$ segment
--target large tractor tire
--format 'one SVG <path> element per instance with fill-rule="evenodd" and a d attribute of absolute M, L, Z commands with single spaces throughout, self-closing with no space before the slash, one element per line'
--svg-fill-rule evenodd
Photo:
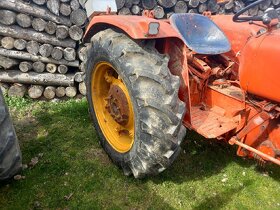
<path fill-rule="evenodd" d="M 180 81 L 179 77 L 172 75 L 168 68 L 169 57 L 159 54 L 153 45 L 154 41 L 141 41 L 137 43 L 124 34 L 115 31 L 111 29 L 107 29 L 98 33 L 91 38 L 91 42 L 87 47 L 84 64 L 87 68 L 86 77 L 87 90 L 88 90 L 87 98 L 89 103 L 90 113 L 93 119 L 96 130 L 100 138 L 100 142 L 103 147 L 115 164 L 122 168 L 126 175 L 133 174 L 135 178 L 141 178 L 147 175 L 155 175 L 161 172 L 170 166 L 180 152 L 180 145 L 185 135 L 186 130 L 182 123 L 185 110 L 185 105 L 178 97 L 178 93 Z"/>
<path fill-rule="evenodd" d="M 0 180 L 3 180 L 8 179 L 12 177 L 21 170 L 22 164 L 22 159 L 20 149 L 16 135 L 15 130 L 11 121 L 8 109 L 5 103 L 3 95 L 1 89 L 0 91 Z"/>

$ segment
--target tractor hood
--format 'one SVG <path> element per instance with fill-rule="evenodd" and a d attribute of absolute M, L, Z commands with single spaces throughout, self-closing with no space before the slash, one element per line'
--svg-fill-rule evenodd
<path fill-rule="evenodd" d="M 171 24 L 173 27 L 179 34 L 181 38 L 188 47 L 193 51 L 200 54 L 218 54 L 225 53 L 231 50 L 231 46 L 229 41 L 225 35 L 217 25 L 211 20 L 207 17 L 202 15 L 196 14 L 173 14 L 170 19 Z"/>
<path fill-rule="evenodd" d="M 280 102 L 280 87 L 279 83 L 280 75 L 280 29 L 277 29 L 270 32 L 266 32 L 266 33 L 258 37 L 252 37 L 247 43 L 244 48 L 241 52 L 240 65 L 239 75 L 242 88 L 248 92 L 264 98 L 279 102 Z"/>

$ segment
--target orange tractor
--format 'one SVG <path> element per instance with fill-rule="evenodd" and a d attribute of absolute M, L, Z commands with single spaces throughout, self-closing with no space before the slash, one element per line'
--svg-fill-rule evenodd
<path fill-rule="evenodd" d="M 280 85 L 279 81 L 280 73 L 280 26 L 276 10 L 268 9 L 263 16 L 253 17 L 241 15 L 251 8 L 266 0 L 258 0 L 233 16 L 216 15 L 218 16 L 191 14 L 175 14 L 168 20 L 159 20 L 153 19 L 153 11 L 145 11 L 143 16 L 117 16 L 108 14 L 94 16 L 89 25 L 84 39 L 86 44 L 80 54 L 87 73 L 86 79 L 90 112 L 102 146 L 111 158 L 127 175 L 132 174 L 137 178 L 153 174 L 157 174 L 170 166 L 180 152 L 180 145 L 186 134 L 186 128 L 193 130 L 205 137 L 211 139 L 215 138 L 238 146 L 237 154 L 243 157 L 256 158 L 260 163 L 271 162 L 280 165 Z"/>

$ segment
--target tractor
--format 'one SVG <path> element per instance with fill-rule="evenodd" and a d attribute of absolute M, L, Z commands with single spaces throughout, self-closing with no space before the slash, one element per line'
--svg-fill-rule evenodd
<path fill-rule="evenodd" d="M 93 123 L 100 138 L 100 143 L 113 162 L 121 168 L 125 175 L 134 175 L 135 179 L 160 173 L 171 165 L 180 152 L 180 145 L 185 137 L 187 129 L 193 130 L 208 139 L 216 139 L 238 146 L 237 155 L 243 157 L 253 158 L 262 164 L 270 162 L 280 165 L 280 88 L 279 84 L 280 48 L 280 27 L 277 11 L 270 8 L 261 16 L 250 17 L 242 15 L 251 8 L 266 1 L 258 0 L 243 9 L 233 16 L 220 15 L 212 16 L 209 12 L 203 15 L 195 14 L 173 14 L 169 20 L 157 20 L 153 18 L 153 11 L 144 11 L 142 16 L 117 16 L 110 13 L 110 7 L 105 14 L 93 14 L 84 37 L 85 47 L 80 52 L 86 72 L 87 96 L 90 113 Z"/>

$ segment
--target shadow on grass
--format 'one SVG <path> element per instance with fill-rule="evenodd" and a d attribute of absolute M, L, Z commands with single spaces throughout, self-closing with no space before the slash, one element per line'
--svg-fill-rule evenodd
<path fill-rule="evenodd" d="M 83 102 L 45 103 L 33 112 L 37 121 L 29 125 L 20 121 L 15 125 L 19 136 L 22 141 L 22 149 L 25 163 L 40 153 L 45 153 L 36 168 L 23 172 L 27 179 L 16 183 L 11 183 L 11 188 L 0 187 L 0 193 L 5 195 L 0 202 L 15 207 L 31 208 L 36 201 L 40 202 L 42 208 L 51 208 L 98 209 L 102 208 L 125 209 L 131 209 L 131 205 L 136 209 L 172 209 L 171 205 L 166 202 L 163 197 L 152 191 L 149 187 L 150 182 L 156 185 L 161 185 L 165 182 L 170 182 L 178 184 L 199 180 L 219 174 L 224 168 L 233 163 L 249 168 L 255 162 L 237 157 L 235 148 L 219 141 L 207 140 L 193 132 L 188 132 L 182 147 L 182 152 L 172 167 L 156 177 L 147 178 L 143 180 L 136 180 L 132 177 L 128 178 L 123 175 L 122 171 L 113 165 L 98 143 L 97 137 L 88 114 L 87 102 Z M 215 195 L 205 196 L 204 200 L 192 206 L 197 209 L 219 208 L 226 205 L 233 196 L 252 183 L 248 181 L 239 187 L 231 187 Z M 269 169 L 275 172 L 270 175 L 275 179 L 279 181 L 279 168 L 273 167 Z M 65 196 L 71 196 L 68 201 Z M 20 196 L 21 200 L 16 199 Z"/>
<path fill-rule="evenodd" d="M 1 207 L 9 209 L 31 209 L 35 208 L 44 209 L 126 209 L 146 209 L 150 208 L 155 209 L 173 209 L 162 198 L 149 190 L 147 186 L 140 180 L 125 177 L 121 171 L 113 165 L 98 143 L 97 138 L 88 114 L 87 102 L 83 100 L 79 102 L 49 103 L 51 104 L 43 103 L 38 109 L 32 111 L 37 121 L 27 124 L 25 119 L 16 120 L 15 126 L 21 141 L 21 146 L 23 155 L 24 163 L 28 163 L 30 159 L 42 153 L 43 157 L 39 158 L 39 162 L 34 168 L 23 171 L 23 175 L 27 177 L 25 180 L 1 183 L 0 188 L 0 199 Z"/>

